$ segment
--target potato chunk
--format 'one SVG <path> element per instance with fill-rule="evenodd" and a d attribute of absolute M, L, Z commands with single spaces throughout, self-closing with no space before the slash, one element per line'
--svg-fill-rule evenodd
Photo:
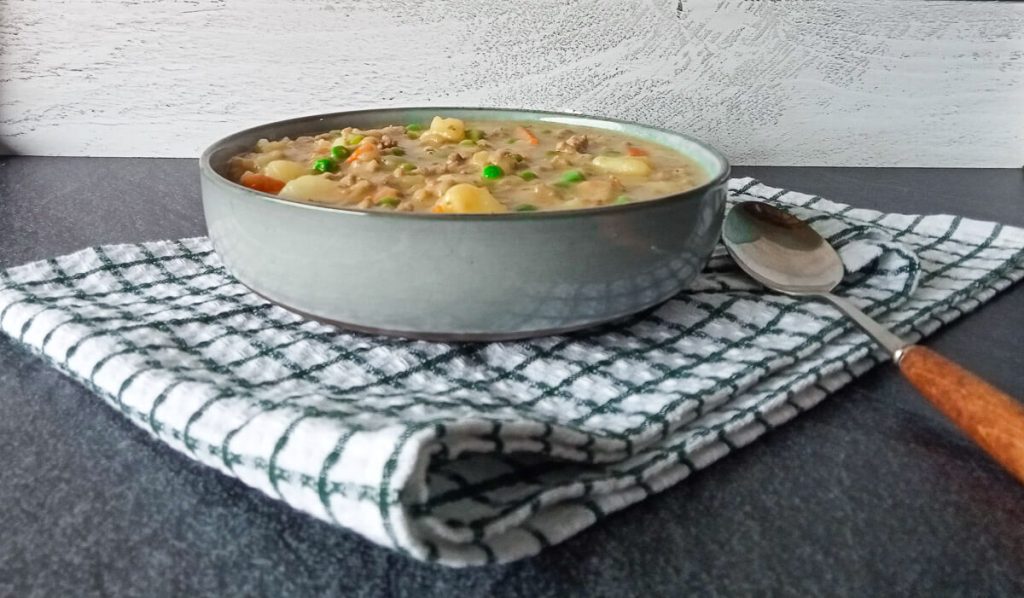
<path fill-rule="evenodd" d="M 333 202 L 343 199 L 343 194 L 337 183 L 327 178 L 323 175 L 304 175 L 287 182 L 278 195 L 289 199 Z"/>
<path fill-rule="evenodd" d="M 493 151 L 479 151 L 474 153 L 470 159 L 470 163 L 476 167 L 481 168 L 489 164 L 494 164 L 500 166 L 504 172 L 512 172 L 515 168 L 518 162 L 511 153 L 505 150 L 497 150 Z"/>
<path fill-rule="evenodd" d="M 270 151 L 251 154 L 251 159 L 254 165 L 260 168 L 264 167 L 272 161 L 285 158 L 285 153 L 281 150 L 272 150 Z"/>
<path fill-rule="evenodd" d="M 306 165 L 292 160 L 274 160 L 265 165 L 262 173 L 276 179 L 287 182 L 297 178 L 311 173 L 311 169 Z"/>
<path fill-rule="evenodd" d="M 438 213 L 488 213 L 505 212 L 509 209 L 503 204 L 497 201 L 486 188 L 476 186 L 466 183 L 451 186 L 435 204 L 432 211 Z"/>
<path fill-rule="evenodd" d="M 471 156 L 470 161 L 475 167 L 481 168 L 491 162 L 490 152 L 481 150 L 481 151 L 476 152 Z"/>
<path fill-rule="evenodd" d="M 289 147 L 292 141 L 287 137 L 280 139 L 281 140 L 270 141 L 266 139 L 261 139 L 257 141 L 257 149 L 261 152 L 267 152 L 277 150 L 283 150 Z"/>
<path fill-rule="evenodd" d="M 586 204 L 597 205 L 608 203 L 622 191 L 623 187 L 621 183 L 618 179 L 612 177 L 607 180 L 595 179 L 583 181 L 573 186 L 572 191 L 574 196 Z"/>
<path fill-rule="evenodd" d="M 628 156 L 597 156 L 592 160 L 592 164 L 598 169 L 611 174 L 643 176 L 649 175 L 653 170 L 649 163 L 644 159 L 640 157 Z"/>
<path fill-rule="evenodd" d="M 435 116 L 431 123 L 430 128 L 420 136 L 420 142 L 429 145 L 440 145 L 447 142 L 458 142 L 465 139 L 465 126 L 462 120 L 454 118 L 443 118 L 439 116 Z"/>

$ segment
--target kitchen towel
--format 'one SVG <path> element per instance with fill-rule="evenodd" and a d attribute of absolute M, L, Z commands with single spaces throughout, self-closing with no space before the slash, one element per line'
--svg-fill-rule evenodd
<path fill-rule="evenodd" d="M 100 247 L 0 271 L 0 330 L 83 384 L 161 442 L 294 507 L 415 558 L 456 566 L 508 561 L 532 555 L 575 534 L 611 513 L 667 488 L 804 411 L 887 357 L 828 304 L 769 293 L 739 272 L 721 247 L 691 288 L 651 311 L 588 332 L 516 342 L 455 345 L 409 341 L 349 333 L 296 316 L 248 291 L 225 271 L 206 237 Z M 917 340 L 970 311 L 1024 276 L 1024 230 L 957 217 L 887 214 L 856 208 L 742 179 L 730 181 L 729 202 L 756 199 L 773 203 L 810 222 L 838 248 L 849 273 L 838 291 L 908 340 Z"/>

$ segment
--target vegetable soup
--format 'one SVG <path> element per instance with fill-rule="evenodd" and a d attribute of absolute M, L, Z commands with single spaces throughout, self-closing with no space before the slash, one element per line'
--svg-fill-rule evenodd
<path fill-rule="evenodd" d="M 707 174 L 689 158 L 664 146 L 605 130 L 540 122 L 485 121 L 470 122 L 438 116 L 427 126 L 417 123 L 369 129 L 348 128 L 294 139 L 260 140 L 254 150 L 231 158 L 230 176 L 244 186 L 292 200 L 330 206 L 377 210 L 446 213 L 479 213 L 520 212 L 580 209 L 648 200 L 682 192 L 707 182 Z"/>

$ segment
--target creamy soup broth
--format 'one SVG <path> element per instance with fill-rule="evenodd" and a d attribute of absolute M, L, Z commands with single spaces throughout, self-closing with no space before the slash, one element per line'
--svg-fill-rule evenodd
<path fill-rule="evenodd" d="M 371 129 L 344 128 L 317 135 L 259 141 L 254 149 L 230 159 L 230 176 L 242 185 L 293 200 L 328 206 L 408 212 L 459 213 L 525 212 L 593 208 L 648 200 L 682 192 L 707 182 L 707 174 L 691 159 L 667 147 L 605 130 L 543 122 L 467 121 L 439 116 L 428 123 L 406 123 Z"/>

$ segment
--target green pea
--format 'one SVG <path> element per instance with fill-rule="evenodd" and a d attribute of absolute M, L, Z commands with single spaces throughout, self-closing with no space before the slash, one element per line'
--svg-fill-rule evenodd
<path fill-rule="evenodd" d="M 405 126 L 405 130 L 408 132 L 421 132 L 423 129 L 423 125 L 416 123 L 411 123 Z"/>
<path fill-rule="evenodd" d="M 328 158 L 324 158 L 318 159 L 314 162 L 313 167 L 314 170 L 321 173 L 335 172 L 337 169 L 337 162 L 332 158 Z"/>
<path fill-rule="evenodd" d="M 513 209 L 518 212 L 529 212 L 536 211 L 537 207 L 531 204 L 520 204 Z"/>
<path fill-rule="evenodd" d="M 400 202 L 399 198 L 392 196 L 387 196 L 380 199 L 377 203 L 378 206 L 381 206 L 393 208 L 397 206 Z"/>
<path fill-rule="evenodd" d="M 565 172 L 561 177 L 560 182 L 565 183 L 575 183 L 583 181 L 586 178 L 582 172 L 578 170 L 571 170 Z"/>
<path fill-rule="evenodd" d="M 419 138 L 421 134 L 417 131 L 409 131 L 406 136 L 410 139 L 415 140 Z"/>
<path fill-rule="evenodd" d="M 405 150 L 400 147 L 395 147 L 390 150 L 390 154 L 397 156 L 401 156 L 405 155 Z"/>
<path fill-rule="evenodd" d="M 481 174 L 482 178 L 487 179 L 494 180 L 500 178 L 504 175 L 503 169 L 499 166 L 495 164 L 487 164 L 482 170 Z"/>
<path fill-rule="evenodd" d="M 529 181 L 533 180 L 537 178 L 537 176 L 534 172 L 527 170 L 519 173 L 520 178 L 521 178 L 525 181 Z"/>
<path fill-rule="evenodd" d="M 334 158 L 338 160 L 342 160 L 348 157 L 351 153 L 349 149 L 342 145 L 338 145 L 331 148 L 331 153 Z"/>
<path fill-rule="evenodd" d="M 631 202 L 633 200 L 629 196 L 625 195 L 620 195 L 615 199 L 613 203 L 618 205 L 621 204 L 626 204 Z"/>

